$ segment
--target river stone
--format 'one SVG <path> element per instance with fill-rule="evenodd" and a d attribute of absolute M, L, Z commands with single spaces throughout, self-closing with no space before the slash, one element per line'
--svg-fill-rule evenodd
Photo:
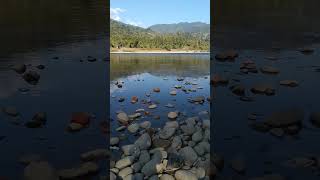
<path fill-rule="evenodd" d="M 203 156 L 205 153 L 209 153 L 210 151 L 210 144 L 207 142 L 204 141 L 199 143 L 194 147 L 195 152 L 196 151 L 199 156 Z"/>
<path fill-rule="evenodd" d="M 181 147 L 182 145 L 182 141 L 180 136 L 175 136 L 172 140 L 172 142 L 171 147 L 172 147 L 176 149 Z"/>
<path fill-rule="evenodd" d="M 237 56 L 238 58 L 238 53 L 236 51 L 232 50 L 229 50 L 216 54 L 215 59 L 221 61 L 233 61 Z"/>
<path fill-rule="evenodd" d="M 139 159 L 139 162 L 144 165 L 146 163 L 149 161 L 150 161 L 150 153 L 149 155 L 148 151 L 144 150 L 142 151 L 141 151 Z"/>
<path fill-rule="evenodd" d="M 123 152 L 126 156 L 132 156 L 136 157 L 140 155 L 140 150 L 138 146 L 137 148 L 137 146 L 133 144 L 128 144 L 130 145 L 125 145 L 121 147 L 121 148 Z"/>
<path fill-rule="evenodd" d="M 143 114 L 139 113 L 134 113 L 134 114 L 127 116 L 131 119 L 135 119 L 141 116 Z"/>
<path fill-rule="evenodd" d="M 195 97 L 191 100 L 195 103 L 204 103 L 205 99 L 205 97 L 203 96 L 198 96 L 196 97 Z"/>
<path fill-rule="evenodd" d="M 135 146 L 136 144 L 141 150 L 145 150 L 149 148 L 149 146 L 150 148 L 152 143 L 151 140 L 150 135 L 147 133 L 142 134 L 135 142 Z"/>
<path fill-rule="evenodd" d="M 162 164 L 161 164 L 159 159 L 152 159 L 144 165 L 141 170 L 141 171 L 144 175 L 148 177 L 158 173 L 162 172 L 164 168 Z"/>
<path fill-rule="evenodd" d="M 168 118 L 171 119 L 176 119 L 178 115 L 178 113 L 176 112 L 169 112 L 168 114 Z"/>
<path fill-rule="evenodd" d="M 24 170 L 24 176 L 25 180 L 59 180 L 58 174 L 57 173 L 55 169 L 47 162 L 41 161 L 43 162 L 31 162 Z"/>
<path fill-rule="evenodd" d="M 137 96 L 133 96 L 132 98 L 131 96 L 131 103 L 133 103 L 133 104 L 138 102 L 138 97 Z"/>
<path fill-rule="evenodd" d="M 120 177 L 123 178 L 128 175 L 133 173 L 133 169 L 131 167 L 127 167 L 123 169 L 118 173 L 119 178 Z"/>
<path fill-rule="evenodd" d="M 13 65 L 11 68 L 11 69 L 20 74 L 23 74 L 26 70 L 26 65 L 24 64 L 16 64 L 18 65 Z"/>
<path fill-rule="evenodd" d="M 71 123 L 68 125 L 68 129 L 71 131 L 78 131 L 82 129 L 83 127 L 84 129 L 84 126 L 78 123 Z"/>
<path fill-rule="evenodd" d="M 168 174 L 163 174 L 160 178 L 160 180 L 174 180 L 176 179 L 172 176 Z"/>
<path fill-rule="evenodd" d="M 176 95 L 177 93 L 177 91 L 173 91 L 175 90 L 171 91 L 170 90 L 170 95 Z"/>
<path fill-rule="evenodd" d="M 295 87 L 299 85 L 298 81 L 294 80 L 282 80 L 281 82 L 280 80 L 280 85 L 292 87 Z"/>
<path fill-rule="evenodd" d="M 317 127 L 320 127 L 320 112 L 312 112 L 310 116 L 310 120 L 313 125 Z"/>
<path fill-rule="evenodd" d="M 184 160 L 184 164 L 188 166 L 192 166 L 194 162 L 198 159 L 198 155 L 197 154 L 193 149 L 192 147 L 188 146 L 185 147 L 181 149 L 180 149 L 179 153 L 182 157 Z"/>
<path fill-rule="evenodd" d="M 135 180 L 143 180 L 144 179 L 144 175 L 141 173 L 138 173 L 134 174 L 134 175 L 133 179 L 127 179 L 125 180 L 133 180 L 134 179 Z"/>
<path fill-rule="evenodd" d="M 213 75 L 211 78 L 211 79 L 210 83 L 215 86 L 220 85 L 225 85 L 229 83 L 229 80 L 226 78 L 216 74 L 217 75 Z"/>
<path fill-rule="evenodd" d="M 117 178 L 117 176 L 112 172 L 110 172 L 110 180 L 116 180 Z"/>
<path fill-rule="evenodd" d="M 202 127 L 205 129 L 209 129 L 210 127 L 210 120 L 203 120 Z"/>
<path fill-rule="evenodd" d="M 139 124 L 137 123 L 132 123 L 134 124 L 130 124 L 127 129 L 129 129 L 127 130 L 131 133 L 136 133 L 139 129 Z"/>
<path fill-rule="evenodd" d="M 10 116 L 15 117 L 19 115 L 19 114 L 15 107 L 7 106 L 9 107 L 4 107 L 2 110 L 4 113 Z"/>
<path fill-rule="evenodd" d="M 257 94 L 262 94 L 271 95 L 275 94 L 275 90 L 271 85 L 267 84 L 256 84 L 258 85 L 254 85 L 251 89 L 251 92 Z"/>
<path fill-rule="evenodd" d="M 176 121 L 168 121 L 167 123 L 166 121 L 164 128 L 178 128 L 179 126 L 178 122 Z"/>
<path fill-rule="evenodd" d="M 75 168 L 65 169 L 59 171 L 59 177 L 62 179 L 73 179 L 88 175 L 88 174 L 97 173 L 99 169 L 98 165 L 96 163 L 92 162 L 88 162 L 81 164 L 80 167 Z"/>
<path fill-rule="evenodd" d="M 111 146 L 116 145 L 118 144 L 120 140 L 119 137 L 111 137 L 110 140 L 110 145 L 113 145 Z"/>
<path fill-rule="evenodd" d="M 145 121 L 141 123 L 140 122 L 140 127 L 144 129 L 147 129 L 151 127 L 151 122 L 149 121 Z"/>
<path fill-rule="evenodd" d="M 156 147 L 160 147 L 165 148 L 169 146 L 170 146 L 171 142 L 172 141 L 164 139 L 158 138 L 157 138 L 153 140 L 153 146 Z"/>
<path fill-rule="evenodd" d="M 131 167 L 134 171 L 135 173 L 136 171 L 136 173 L 140 171 L 142 167 L 142 163 L 138 162 L 134 163 Z"/>
<path fill-rule="evenodd" d="M 154 88 L 153 91 L 156 92 L 160 92 L 160 88 Z"/>
<path fill-rule="evenodd" d="M 159 133 L 159 137 L 162 139 L 168 139 L 173 136 L 176 130 L 175 128 L 163 128 Z"/>
<path fill-rule="evenodd" d="M 116 162 L 115 167 L 119 169 L 122 169 L 126 167 L 131 165 L 134 161 L 135 157 L 134 159 L 134 156 L 128 156 L 126 157 L 125 157 L 121 159 Z"/>
<path fill-rule="evenodd" d="M 106 158 L 109 154 L 109 153 L 108 149 L 97 149 L 81 154 L 81 156 L 80 156 L 83 161 L 88 161 L 95 160 L 103 158 Z"/>
<path fill-rule="evenodd" d="M 279 69 L 276 68 L 271 66 L 265 66 L 260 69 L 262 73 L 274 74 L 278 74 L 280 72 Z"/>
<path fill-rule="evenodd" d="M 237 84 L 239 85 L 234 85 L 229 88 L 233 94 L 240 96 L 243 96 L 245 93 L 245 87 L 243 85 Z"/>
<path fill-rule="evenodd" d="M 191 172 L 189 171 L 183 170 L 179 170 L 175 172 L 175 176 L 176 180 L 198 180 L 197 176 Z"/>
<path fill-rule="evenodd" d="M 195 127 L 191 125 L 186 124 L 188 125 L 183 125 L 181 126 L 181 130 L 187 135 L 192 135 L 194 133 L 195 129 Z"/>
<path fill-rule="evenodd" d="M 155 104 L 153 104 L 147 107 L 150 109 L 154 109 L 157 108 L 157 105 Z"/>
<path fill-rule="evenodd" d="M 117 114 L 117 118 L 119 122 L 123 124 L 127 124 L 129 120 L 129 118 L 127 114 L 123 112 L 121 112 Z"/>
<path fill-rule="evenodd" d="M 23 76 L 23 79 L 27 82 L 32 85 L 36 85 L 40 79 L 40 77 L 39 73 L 38 73 L 35 71 L 30 71 L 26 72 Z"/>
<path fill-rule="evenodd" d="M 201 141 L 203 137 L 202 131 L 201 130 L 196 132 L 192 135 L 192 141 L 197 142 Z"/>
<path fill-rule="evenodd" d="M 275 112 L 273 113 L 264 120 L 264 122 L 268 125 L 272 127 L 287 127 L 291 125 L 294 125 L 301 124 L 301 123 L 304 118 L 304 113 L 302 110 L 298 109 L 294 109 L 294 110 L 281 111 Z"/>

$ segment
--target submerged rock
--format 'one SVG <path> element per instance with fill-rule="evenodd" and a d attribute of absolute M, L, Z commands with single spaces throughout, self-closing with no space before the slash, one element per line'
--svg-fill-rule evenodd
<path fill-rule="evenodd" d="M 160 88 L 154 88 L 153 91 L 156 92 L 160 92 Z"/>
<path fill-rule="evenodd" d="M 98 165 L 96 163 L 92 162 L 88 162 L 81 164 L 80 167 L 75 168 L 65 169 L 59 171 L 59 177 L 63 179 L 72 179 L 82 177 L 91 174 L 97 173 L 99 169 Z"/>
<path fill-rule="evenodd" d="M 40 76 L 37 72 L 33 71 L 29 71 L 27 72 L 23 75 L 23 79 L 27 82 L 32 85 L 36 85 L 40 79 Z"/>
<path fill-rule="evenodd" d="M 16 108 L 11 106 L 6 107 L 2 108 L 2 110 L 6 115 L 14 117 L 18 116 L 19 114 Z"/>
<path fill-rule="evenodd" d="M 41 161 L 43 162 L 31 162 L 24 170 L 24 176 L 25 180 L 59 180 L 59 177 L 55 169 L 47 162 Z"/>
<path fill-rule="evenodd" d="M 310 116 L 310 119 L 311 123 L 317 127 L 320 127 L 320 112 L 312 112 Z"/>
<path fill-rule="evenodd" d="M 301 124 L 303 119 L 304 119 L 304 113 L 303 111 L 299 109 L 297 109 L 293 110 L 281 111 L 275 112 L 273 113 L 264 120 L 264 123 L 270 126 L 275 128 L 280 127 L 287 127 L 293 125 L 299 125 Z"/>
<path fill-rule="evenodd" d="M 127 114 L 123 112 L 121 112 L 117 114 L 117 118 L 120 123 L 124 124 L 128 124 L 129 118 Z"/>
<path fill-rule="evenodd" d="M 269 66 L 265 66 L 260 69 L 262 73 L 273 74 L 277 74 L 281 71 L 280 70 L 274 67 Z"/>
<path fill-rule="evenodd" d="M 236 51 L 232 50 L 230 50 L 216 54 L 215 59 L 221 61 L 227 61 L 227 60 L 231 61 L 235 59 L 237 56 L 238 58 L 238 53 Z"/>
<path fill-rule="evenodd" d="M 299 85 L 298 81 L 294 80 L 282 80 L 281 82 L 280 80 L 280 85 L 292 87 L 295 87 Z"/>
<path fill-rule="evenodd" d="M 23 74 L 26 70 L 26 65 L 24 64 L 19 64 L 17 65 L 13 65 L 11 68 L 11 69 L 20 74 Z"/>
<path fill-rule="evenodd" d="M 168 118 L 171 119 L 176 119 L 178 117 L 178 113 L 176 112 L 169 112 L 168 114 Z"/>

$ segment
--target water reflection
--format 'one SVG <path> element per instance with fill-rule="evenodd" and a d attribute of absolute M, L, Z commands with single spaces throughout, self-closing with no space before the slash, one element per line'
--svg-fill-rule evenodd
<path fill-rule="evenodd" d="M 301 46 L 307 46 L 315 42 L 319 42 L 320 38 L 320 24 L 318 20 L 320 13 L 317 8 L 320 4 L 320 2 L 316 0 L 308 0 L 304 1 L 296 0 L 261 0 L 257 1 L 253 0 L 244 0 L 240 1 L 234 0 L 222 0 L 214 2 L 214 6 L 212 22 L 214 29 L 214 47 L 240 48 L 244 48 L 248 47 L 253 48 L 260 48 L 283 47 L 295 48 Z"/>
<path fill-rule="evenodd" d="M 110 74 L 110 80 L 112 81 L 116 79 L 121 77 L 144 73 L 149 73 L 156 76 L 162 76 L 160 75 L 171 76 L 183 76 L 198 77 L 203 76 L 208 74 L 210 70 L 209 67 L 210 62 L 208 61 L 209 57 L 209 54 L 187 55 L 189 54 L 174 54 L 170 55 L 162 54 L 164 55 L 143 54 L 145 55 L 137 54 L 112 54 L 110 58 L 111 58 L 110 67 L 111 65 Z"/>

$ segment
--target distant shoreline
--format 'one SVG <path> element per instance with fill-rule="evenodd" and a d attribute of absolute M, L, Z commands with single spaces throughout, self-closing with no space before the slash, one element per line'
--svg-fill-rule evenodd
<path fill-rule="evenodd" d="M 187 51 L 141 51 L 131 52 L 119 51 L 117 52 L 110 52 L 110 54 L 210 54 L 210 52 L 206 52 L 198 51 L 200 52 L 194 51 L 195 52 Z"/>
<path fill-rule="evenodd" d="M 209 54 L 210 52 L 211 51 L 193 50 L 182 50 L 176 49 L 178 50 L 173 50 L 169 51 L 161 49 L 149 49 L 151 50 L 145 49 L 125 49 L 117 50 L 111 49 L 110 52 L 112 54 Z"/>

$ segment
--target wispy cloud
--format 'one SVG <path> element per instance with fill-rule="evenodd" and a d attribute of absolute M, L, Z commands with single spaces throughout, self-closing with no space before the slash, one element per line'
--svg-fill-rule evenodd
<path fill-rule="evenodd" d="M 135 26 L 145 27 L 144 26 L 144 24 L 142 22 L 130 20 L 125 20 L 125 23 L 128 24 Z"/>
<path fill-rule="evenodd" d="M 110 13 L 111 19 L 117 20 L 118 21 L 122 20 L 121 15 L 121 14 L 125 12 L 127 10 L 120 8 L 110 8 Z"/>

